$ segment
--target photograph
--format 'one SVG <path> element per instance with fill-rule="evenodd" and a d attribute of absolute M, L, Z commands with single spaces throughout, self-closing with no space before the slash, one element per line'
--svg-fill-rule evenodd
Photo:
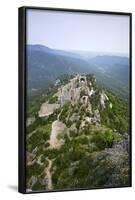
<path fill-rule="evenodd" d="M 26 8 L 26 18 L 25 64 L 26 82 L 25 86 L 26 102 L 25 125 L 26 129 L 25 136 L 25 148 L 26 160 L 25 167 L 26 193 L 54 191 L 59 191 L 89 189 L 95 189 L 125 187 L 131 187 L 131 54 L 130 50 L 131 30 L 131 18 L 130 14 L 92 11 L 81 11 L 54 9 Z"/>

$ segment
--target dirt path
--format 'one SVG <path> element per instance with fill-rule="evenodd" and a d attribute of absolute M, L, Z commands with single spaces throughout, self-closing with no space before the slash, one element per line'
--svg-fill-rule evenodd
<path fill-rule="evenodd" d="M 47 159 L 49 163 L 47 168 L 46 169 L 46 174 L 48 185 L 47 183 L 47 188 L 48 190 L 52 190 L 53 189 L 52 180 L 52 176 L 50 171 L 51 169 L 52 164 L 52 160 L 49 160 L 47 157 Z"/>
<path fill-rule="evenodd" d="M 43 154 L 41 154 L 38 158 L 37 163 L 42 166 L 44 163 L 41 162 L 41 158 Z"/>
<path fill-rule="evenodd" d="M 63 141 L 58 139 L 57 138 L 58 135 L 62 133 L 63 133 L 66 128 L 66 125 L 61 122 L 58 120 L 57 120 L 53 122 L 52 125 L 52 129 L 49 142 L 50 144 L 50 148 L 59 148 L 63 143 Z M 51 160 L 47 158 L 46 158 L 49 164 L 48 164 L 47 168 L 45 168 L 46 175 L 47 181 L 47 188 L 48 190 L 52 190 L 53 189 L 52 178 L 51 169 L 53 160 Z M 40 158 L 38 161 L 40 162 Z"/>

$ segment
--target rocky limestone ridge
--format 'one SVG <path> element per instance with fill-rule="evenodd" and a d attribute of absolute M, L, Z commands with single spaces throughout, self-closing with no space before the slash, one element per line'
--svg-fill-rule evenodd
<path fill-rule="evenodd" d="M 59 100 L 61 106 L 68 102 L 71 102 L 72 105 L 79 103 L 79 102 L 87 104 L 88 102 L 88 97 L 95 93 L 94 92 L 91 81 L 88 82 L 86 76 L 77 75 L 72 79 L 71 79 L 69 83 L 65 85 L 58 88 L 58 93 L 56 93 L 56 96 L 58 96 L 58 100 Z M 87 95 L 81 95 L 81 92 L 85 92 L 83 93 Z M 96 80 L 94 77 L 94 82 L 96 82 Z"/>
<path fill-rule="evenodd" d="M 67 132 L 67 133 L 74 130 L 76 133 L 76 131 L 81 132 L 82 129 L 89 124 L 94 124 L 92 125 L 100 124 L 101 120 L 100 111 L 100 109 L 106 109 L 106 104 L 109 103 L 110 109 L 112 108 L 112 104 L 109 100 L 108 96 L 105 94 L 104 90 L 99 89 L 96 84 L 96 80 L 95 76 L 91 75 L 87 76 L 77 75 L 76 76 L 69 80 L 70 81 L 66 84 L 61 84 L 60 80 L 56 80 L 56 84 L 54 85 L 58 85 L 58 87 L 57 91 L 53 96 L 53 98 L 57 97 L 55 103 L 49 103 L 48 101 L 42 104 L 38 113 L 39 117 L 46 117 L 53 114 L 56 110 L 59 110 L 57 114 L 57 120 L 52 123 L 52 127 L 50 139 L 49 144 L 50 142 L 50 147 L 55 148 L 59 148 L 63 143 L 62 139 L 61 141 L 57 140 L 57 136 L 61 135 L 61 133 Z M 64 110 L 66 109 L 67 111 Z"/>
<path fill-rule="evenodd" d="M 58 79 L 55 84 L 56 90 L 49 98 L 51 97 L 51 101 L 47 99 L 41 106 L 38 113 L 37 122 L 39 126 L 35 130 L 31 131 L 27 137 L 27 141 L 31 142 L 27 154 L 27 165 L 29 171 L 33 171 L 33 168 L 40 169 L 38 173 L 35 169 L 35 174 L 30 177 L 27 183 L 27 187 L 29 191 L 38 190 L 39 186 L 47 190 L 57 189 L 57 185 L 65 183 L 70 185 L 74 188 L 71 184 L 76 180 L 80 181 L 82 177 L 84 178 L 83 182 L 90 180 L 88 183 L 98 187 L 102 184 L 102 186 L 119 186 L 121 182 L 124 185 L 128 184 L 129 178 L 128 174 L 129 166 L 129 155 L 130 151 L 129 142 L 130 138 L 126 131 L 121 134 L 115 127 L 111 127 L 107 124 L 103 123 L 103 113 L 106 118 L 110 120 L 108 113 L 113 113 L 113 108 L 115 108 L 115 103 L 107 91 L 97 86 L 95 77 L 91 75 L 80 76 L 82 75 L 77 75 L 65 83 Z M 80 177 L 79 170 L 82 170 L 82 165 L 84 169 L 83 172 L 85 176 Z M 41 142 L 35 145 L 36 138 L 37 138 L 37 142 L 41 140 Z M 85 171 L 89 171 L 86 176 Z M 74 178 L 77 174 L 78 179 Z M 70 182 L 71 178 L 75 179 Z M 31 145 L 33 145 L 32 150 Z"/>
<path fill-rule="evenodd" d="M 106 108 L 106 103 L 109 102 L 109 107 L 112 108 L 112 104 L 109 100 L 109 99 L 105 93 L 104 90 L 99 90 L 96 86 L 96 80 L 95 76 L 91 75 L 88 76 L 90 77 L 80 75 L 78 74 L 67 83 L 68 84 L 62 85 L 60 83 L 60 79 L 56 80 L 56 84 L 54 85 L 59 85 L 57 92 L 53 95 L 53 97 L 57 97 L 57 101 L 55 103 L 49 104 L 51 103 L 46 102 L 42 104 L 38 113 L 39 117 L 43 117 L 48 116 L 54 113 L 55 110 L 61 107 L 61 110 L 65 104 L 69 103 L 73 106 L 78 106 L 78 105 L 82 106 L 80 108 L 84 107 L 85 111 L 85 112 L 89 113 L 89 115 L 84 117 L 82 121 L 82 128 L 86 121 L 87 122 L 92 124 L 93 123 L 100 123 L 100 113 L 99 109 L 100 107 L 104 109 Z M 71 120 L 74 118 L 78 119 L 79 117 L 79 113 L 72 116 L 70 116 Z M 96 103 L 96 107 L 92 105 Z M 58 119 L 59 121 L 59 116 Z"/>

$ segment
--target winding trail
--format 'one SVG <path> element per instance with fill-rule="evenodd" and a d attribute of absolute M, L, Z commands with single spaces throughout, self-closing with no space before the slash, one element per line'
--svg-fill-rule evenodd
<path fill-rule="evenodd" d="M 49 142 L 50 143 L 50 147 L 48 148 L 53 149 L 55 149 L 60 148 L 63 143 L 63 141 L 62 140 L 57 138 L 59 134 L 62 134 L 66 129 L 67 128 L 65 124 L 64 124 L 58 120 L 57 120 L 53 122 L 52 125 L 52 129 Z M 47 190 L 51 190 L 53 189 L 52 178 L 51 170 L 52 164 L 54 159 L 50 160 L 51 159 L 46 158 L 48 162 L 48 165 L 45 169 L 46 176 L 47 182 Z M 38 161 L 40 162 L 40 158 Z"/>
<path fill-rule="evenodd" d="M 52 175 L 50 171 L 52 166 L 52 160 L 51 160 L 47 158 L 47 160 L 49 163 L 47 169 L 46 167 L 46 172 L 47 184 L 47 188 L 48 190 L 52 190 L 53 188 L 52 179 Z"/>

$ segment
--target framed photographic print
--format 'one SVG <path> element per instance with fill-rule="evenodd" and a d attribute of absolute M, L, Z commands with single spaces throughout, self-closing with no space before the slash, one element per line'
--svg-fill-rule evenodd
<path fill-rule="evenodd" d="M 24 193 L 30 193 L 60 191 L 90 189 L 96 189 L 122 187 L 131 187 L 131 126 L 132 90 L 131 86 L 132 82 L 131 78 L 132 66 L 132 13 L 63 9 L 55 8 L 25 7 L 21 7 L 19 10 L 19 192 Z"/>

